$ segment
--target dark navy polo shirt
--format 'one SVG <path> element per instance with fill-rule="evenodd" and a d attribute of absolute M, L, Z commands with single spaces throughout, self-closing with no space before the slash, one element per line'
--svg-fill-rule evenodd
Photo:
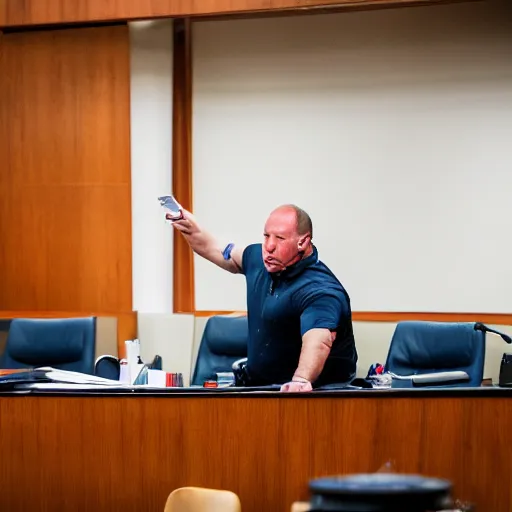
<path fill-rule="evenodd" d="M 249 333 L 248 352 L 248 371 L 252 385 L 282 384 L 291 380 L 298 366 L 302 343 L 302 337 L 309 329 L 322 328 L 336 331 L 337 335 L 323 370 L 313 386 L 317 387 L 325 384 L 347 382 L 355 375 L 357 358 L 352 325 L 350 299 L 344 288 L 327 266 L 319 261 L 315 246 L 311 255 L 279 273 L 269 273 L 264 266 L 261 244 L 252 244 L 243 251 L 242 270 L 247 282 L 247 302 Z"/>

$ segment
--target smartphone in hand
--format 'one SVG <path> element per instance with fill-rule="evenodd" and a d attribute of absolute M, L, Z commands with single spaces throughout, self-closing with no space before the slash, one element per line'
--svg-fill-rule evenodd
<path fill-rule="evenodd" d="M 176 199 L 171 195 L 166 195 L 158 197 L 159 202 L 166 212 L 166 219 L 173 221 L 180 220 L 184 218 L 183 213 L 183 209 Z"/>

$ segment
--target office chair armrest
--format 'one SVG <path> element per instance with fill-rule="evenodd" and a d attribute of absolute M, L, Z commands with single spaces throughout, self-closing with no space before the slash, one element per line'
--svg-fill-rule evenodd
<path fill-rule="evenodd" d="M 403 376 L 390 372 L 389 373 L 393 379 L 400 380 L 409 380 L 415 385 L 432 385 L 448 383 L 469 381 L 471 379 L 466 371 L 445 371 L 443 372 L 437 372 Z"/>

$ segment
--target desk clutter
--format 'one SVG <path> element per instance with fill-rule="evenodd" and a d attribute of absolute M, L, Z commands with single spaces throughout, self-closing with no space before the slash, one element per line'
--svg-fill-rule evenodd
<path fill-rule="evenodd" d="M 157 371 L 158 378 L 151 379 L 152 371 L 148 371 L 145 365 L 146 371 L 138 375 L 135 383 L 131 384 L 86 374 L 48 367 L 28 368 L 12 370 L 0 370 L 0 392 L 29 390 L 68 391 L 127 391 L 140 389 L 173 388 L 179 388 L 183 386 L 182 376 L 178 374 L 167 373 L 162 371 Z"/>
<path fill-rule="evenodd" d="M 158 354 L 150 361 L 144 361 L 141 355 L 141 342 L 137 339 L 125 340 L 126 358 L 120 359 L 112 355 L 103 355 L 94 360 L 94 343 L 85 343 L 87 350 L 82 354 L 78 341 L 94 331 L 95 318 L 46 320 L 17 319 L 12 322 L 0 368 L 21 370 L 16 377 L 0 374 L 0 384 L 4 390 L 14 380 L 18 387 L 23 376 L 39 389 L 45 379 L 47 387 L 52 383 L 115 388 L 173 388 L 177 391 L 193 390 L 235 392 L 278 391 L 279 385 L 252 387 L 247 370 L 247 351 L 248 335 L 247 318 L 214 316 L 207 321 L 189 388 L 184 385 L 183 373 L 163 371 L 162 358 Z M 397 324 L 385 361 L 372 364 L 365 377 L 326 385 L 313 391 L 359 390 L 401 388 L 478 388 L 487 384 L 483 380 L 486 334 L 497 335 L 508 344 L 512 343 L 511 337 L 478 322 L 440 322 L 404 321 Z M 505 353 L 502 358 L 498 388 L 512 388 L 512 355 Z M 78 358 L 80 364 L 66 361 L 62 364 L 64 356 Z M 61 347 L 75 347 L 71 354 Z"/>
<path fill-rule="evenodd" d="M 0 369 L 0 391 L 40 389 L 53 390 L 80 390 L 84 391 L 99 390 L 126 390 L 136 388 L 172 388 L 183 387 L 183 375 L 179 373 L 172 373 L 162 370 L 162 358 L 157 354 L 151 362 L 144 362 L 140 354 L 140 343 L 138 339 L 125 341 L 127 358 L 119 360 L 116 356 L 108 355 L 101 356 L 95 361 L 93 374 L 72 371 L 48 366 L 28 367 L 9 369 Z"/>
<path fill-rule="evenodd" d="M 177 373 L 165 372 L 162 368 L 162 358 L 158 355 L 155 356 L 152 362 L 144 362 L 141 357 L 140 350 L 140 341 L 137 339 L 125 341 L 127 359 L 121 359 L 118 363 L 119 367 L 118 376 L 118 380 L 123 383 L 129 385 L 142 385 L 159 388 L 174 387 L 183 387 L 183 377 L 182 373 Z"/>

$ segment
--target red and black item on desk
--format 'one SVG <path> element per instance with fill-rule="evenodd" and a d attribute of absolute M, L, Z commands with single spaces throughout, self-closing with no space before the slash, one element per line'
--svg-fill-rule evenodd
<path fill-rule="evenodd" d="M 231 387 L 235 385 L 235 378 L 233 372 L 217 372 L 214 379 L 209 379 L 203 382 L 203 388 L 220 388 Z"/>
<path fill-rule="evenodd" d="M 166 373 L 166 387 L 183 387 L 183 375 L 180 373 Z"/>
<path fill-rule="evenodd" d="M 310 508 L 311 512 L 422 512 L 446 510 L 450 506 L 452 483 L 446 480 L 426 477 L 419 475 L 388 473 L 373 473 L 371 474 L 359 474 L 335 477 L 325 477 L 310 481 L 309 487 L 311 493 Z"/>

